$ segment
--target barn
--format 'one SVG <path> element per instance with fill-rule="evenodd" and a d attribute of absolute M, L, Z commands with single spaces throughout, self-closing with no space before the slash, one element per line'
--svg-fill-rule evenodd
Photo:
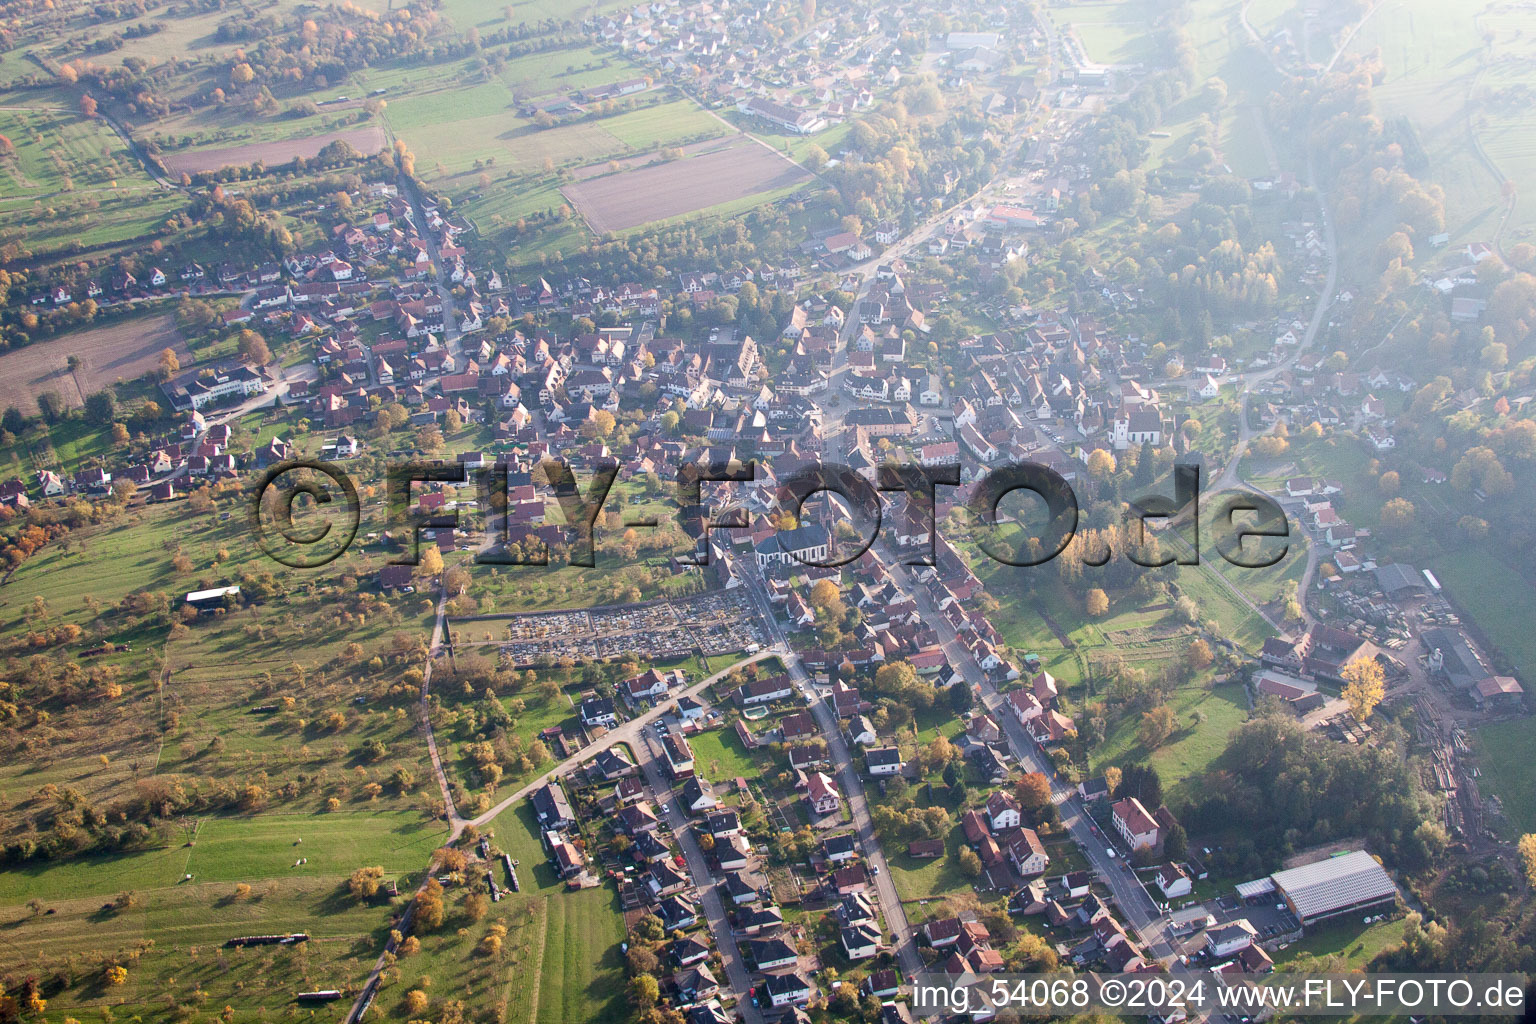
<path fill-rule="evenodd" d="M 1398 897 L 1398 890 L 1391 877 L 1369 853 L 1357 850 L 1273 874 L 1270 879 L 1287 905 L 1304 926 L 1340 915 L 1391 903 Z"/>

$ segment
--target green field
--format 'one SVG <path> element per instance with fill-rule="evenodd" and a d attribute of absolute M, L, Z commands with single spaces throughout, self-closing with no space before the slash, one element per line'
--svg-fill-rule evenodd
<path fill-rule="evenodd" d="M 240 1005 L 239 1020 L 259 1020 L 263 1006 L 281 1005 L 298 989 L 356 986 L 371 965 L 386 918 L 387 900 L 359 903 L 344 893 L 346 876 L 355 868 L 376 863 L 404 885 L 418 879 L 447 831 L 410 814 L 382 812 L 369 814 L 293 815 L 204 819 L 191 840 L 184 830 L 175 845 L 112 858 L 81 858 L 61 864 L 32 864 L 0 872 L 0 924 L 8 933 L 0 964 L 36 969 L 77 960 L 82 935 L 90 935 L 91 948 L 131 963 L 127 985 L 107 989 L 95 964 L 71 972 L 77 980 L 50 998 L 53 1007 L 96 1020 L 105 1005 L 145 1010 L 168 997 L 196 1001 L 207 997 Z M 300 947 L 223 950 L 222 943 L 233 936 L 293 932 L 309 932 L 312 941 Z"/>
<path fill-rule="evenodd" d="M 359 904 L 343 894 L 344 876 L 264 883 L 241 897 L 230 883 L 190 885 L 136 894 L 133 904 L 122 909 L 104 909 L 99 895 L 49 902 L 50 913 L 34 914 L 28 907 L 0 910 L 8 938 L 3 955 L 8 970 L 61 971 L 67 987 L 49 993 L 49 1011 L 91 1021 L 106 1021 L 108 1006 L 113 1013 L 157 1015 L 177 1005 L 236 1005 L 234 1020 L 258 1021 L 292 1003 L 296 991 L 326 987 L 356 989 L 370 968 L 388 922 L 388 903 Z M 221 948 L 229 937 L 307 931 L 311 941 L 292 947 Z M 102 958 L 109 956 L 128 965 L 128 981 L 119 987 L 104 984 Z"/>
<path fill-rule="evenodd" d="M 1367 926 L 1362 925 L 1358 917 L 1351 916 L 1333 924 L 1309 930 L 1307 935 L 1276 955 L 1277 967 L 1306 954 L 1317 956 L 1339 956 L 1344 958 L 1348 969 L 1360 969 L 1373 957 L 1384 950 L 1399 944 L 1406 926 L 1406 918 L 1386 921 Z"/>
<path fill-rule="evenodd" d="M 423 822 L 419 815 L 403 812 L 378 811 L 369 813 L 308 814 L 266 814 L 252 817 L 208 818 L 198 826 L 194 838 L 173 845 L 109 858 L 83 858 L 56 864 L 40 863 L 0 870 L 0 905 L 18 905 L 37 895 L 46 901 L 108 896 L 128 888 L 147 892 L 180 886 L 184 875 L 191 874 L 196 886 L 277 879 L 320 879 L 347 874 L 366 863 L 379 863 L 392 875 L 423 871 L 432 852 L 447 838 L 444 827 Z M 295 865 L 302 856 L 309 863 Z"/>
<path fill-rule="evenodd" d="M 1051 10 L 1052 19 L 1062 28 L 1070 28 L 1081 42 L 1089 60 L 1107 64 L 1160 64 L 1166 55 L 1160 53 L 1152 26 L 1149 6 L 1141 0 L 1110 0 L 1110 2 L 1082 2 Z"/>
<path fill-rule="evenodd" d="M 1501 802 L 1509 827 L 1505 833 L 1522 834 L 1536 831 L 1536 773 L 1531 772 L 1531 752 L 1536 739 L 1536 726 L 1529 717 L 1482 725 L 1474 734 L 1478 765 L 1482 773 L 1481 790 L 1486 795 L 1496 795 Z"/>
<path fill-rule="evenodd" d="M 456 27 L 462 30 L 472 27 L 491 28 L 506 22 L 508 11 L 512 21 L 518 23 L 531 23 L 549 20 L 566 20 L 577 21 L 626 6 L 614 0 L 575 4 L 560 3 L 556 0 L 523 0 L 503 5 L 488 5 L 471 0 L 445 0 L 443 11 Z M 368 0 L 363 6 L 378 10 L 388 9 L 387 0 Z"/>
<path fill-rule="evenodd" d="M 1529 103 L 1488 112 L 1470 99 L 1473 93 L 1497 84 L 1484 81 L 1483 67 L 1490 62 L 1529 60 L 1529 38 L 1521 39 L 1509 22 L 1491 20 L 1496 1 L 1451 6 L 1429 0 L 1404 0 L 1370 19 L 1353 39 L 1346 53 L 1360 56 L 1379 49 L 1385 73 L 1383 82 L 1372 90 L 1372 99 L 1384 118 L 1409 117 L 1431 162 L 1426 178 L 1445 189 L 1447 230 L 1455 243 L 1489 238 L 1495 229 L 1502 206 L 1499 179 L 1479 157 L 1473 137 L 1479 137 L 1504 174 L 1517 181 L 1529 180 L 1536 164 L 1524 138 L 1531 130 Z M 1528 227 L 1533 213 L 1527 204 L 1514 228 Z M 1526 38 L 1529 34 L 1529 15 L 1522 15 Z M 1492 43 L 1485 43 L 1483 31 L 1493 33 Z"/>
<path fill-rule="evenodd" d="M 743 748 L 733 729 L 719 728 L 697 734 L 688 740 L 694 754 L 696 771 L 703 777 L 716 782 L 726 782 L 737 777 L 754 777 L 762 773 L 762 765 Z"/>
<path fill-rule="evenodd" d="M 118 243 L 150 234 L 186 204 L 183 196 L 159 189 L 119 137 L 102 119 L 87 119 L 71 108 L 43 105 L 46 98 L 23 94 L 24 105 L 0 105 L 0 133 L 12 142 L 14 153 L 0 158 L 0 243 L 14 243 L 35 254 L 44 254 Z M 46 101 L 70 99 L 47 94 Z"/>
<path fill-rule="evenodd" d="M 724 128 L 689 99 L 670 98 L 660 91 L 641 92 L 621 101 L 636 108 L 615 113 L 599 103 L 585 116 L 571 122 L 542 128 L 522 110 L 525 102 L 639 76 L 639 68 L 622 58 L 588 47 L 569 47 L 513 58 L 494 74 L 470 64 L 441 66 L 413 76 L 387 79 L 371 71 L 364 81 L 369 88 L 388 88 L 388 126 L 417 154 L 418 174 L 445 179 L 468 174 L 465 181 L 443 181 L 454 192 L 468 191 L 487 161 L 493 178 L 510 172 L 524 175 L 542 172 L 547 162 L 556 166 L 588 164 L 722 132 Z M 500 186 L 495 191 L 517 191 Z"/>
<path fill-rule="evenodd" d="M 130 186 L 152 187 L 152 183 L 116 133 L 101 119 L 87 119 L 75 111 L 50 108 L 0 109 L 0 133 L 10 139 L 16 150 L 13 156 L 0 159 L 0 180 L 7 196 L 46 194 L 63 191 L 113 189 Z"/>
<path fill-rule="evenodd" d="M 1136 738 L 1140 719 L 1132 714 L 1122 718 L 1112 727 L 1104 742 L 1093 753 L 1092 766 L 1095 775 L 1110 765 L 1148 764 L 1157 769 L 1169 798 L 1193 798 L 1199 794 L 1189 791 L 1189 786 L 1196 786 L 1210 765 L 1224 750 L 1229 736 L 1247 717 L 1247 702 L 1242 683 L 1234 683 L 1211 687 L 1201 681 L 1179 688 L 1168 702 L 1175 712 L 1178 724 L 1172 740 L 1152 752 L 1147 751 Z M 1205 716 L 1205 721 L 1197 723 L 1193 718 L 1197 711 Z"/>
<path fill-rule="evenodd" d="M 533 905 L 542 928 L 530 934 L 522 959 L 525 969 L 519 972 L 522 983 L 512 985 L 514 1005 L 522 1005 L 522 1013 L 508 1016 L 508 1021 L 559 1021 L 571 1024 L 601 1019 L 618 1011 L 623 983 L 623 968 L 619 945 L 625 934 L 614 891 L 608 886 L 568 893 L 551 870 L 538 838 L 535 820 L 527 800 L 501 813 L 487 828 L 495 834 L 494 844 L 518 861 L 522 893 L 506 897 L 502 903 Z"/>
<path fill-rule="evenodd" d="M 715 118 L 688 99 L 677 99 L 605 119 L 601 122 L 603 129 L 627 146 L 638 151 L 647 151 L 680 139 L 715 136 L 725 133 L 726 127 Z"/>
<path fill-rule="evenodd" d="M 904 903 L 939 898 L 953 894 L 971 891 L 972 885 L 960 868 L 958 857 L 963 837 L 957 825 L 946 837 L 946 851 L 944 856 L 930 860 L 921 860 L 910 857 L 903 848 L 886 849 L 889 870 L 899 896 Z"/>
<path fill-rule="evenodd" d="M 605 887 L 550 898 L 547 905 L 547 923 L 539 977 L 536 1021 L 574 1024 L 604 1019 L 623 1010 L 623 961 L 618 945 L 625 935 L 613 892 Z"/>

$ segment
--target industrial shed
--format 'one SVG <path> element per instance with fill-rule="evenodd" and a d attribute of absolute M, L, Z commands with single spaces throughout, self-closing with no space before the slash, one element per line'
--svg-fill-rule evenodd
<path fill-rule="evenodd" d="M 1391 877 L 1371 855 L 1363 851 L 1354 851 L 1303 866 L 1274 873 L 1271 879 L 1287 905 L 1305 926 L 1325 919 L 1394 901 L 1399 893 Z"/>

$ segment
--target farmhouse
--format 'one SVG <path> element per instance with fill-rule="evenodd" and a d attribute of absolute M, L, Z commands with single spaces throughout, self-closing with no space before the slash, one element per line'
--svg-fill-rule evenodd
<path fill-rule="evenodd" d="M 184 604 L 203 613 L 207 613 L 225 609 L 238 600 L 242 589 L 237 585 L 187 593 L 184 598 Z"/>
<path fill-rule="evenodd" d="M 1257 694 L 1278 698 L 1297 714 L 1302 715 L 1321 707 L 1326 703 L 1326 695 L 1318 691 L 1315 683 L 1268 670 L 1264 670 L 1254 674 L 1254 688 Z"/>
<path fill-rule="evenodd" d="M 1495 675 L 1486 677 L 1475 685 L 1469 692 L 1474 702 L 1479 708 L 1496 711 L 1518 711 L 1523 702 L 1523 689 L 1517 680 L 1511 676 Z"/>

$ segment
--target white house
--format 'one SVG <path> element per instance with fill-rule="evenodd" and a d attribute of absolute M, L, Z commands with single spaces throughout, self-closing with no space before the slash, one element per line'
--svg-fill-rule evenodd
<path fill-rule="evenodd" d="M 943 400 L 942 384 L 937 374 L 929 374 L 918 396 L 919 405 L 927 407 L 936 407 L 941 405 Z"/>
<path fill-rule="evenodd" d="M 1245 919 L 1239 919 L 1208 929 L 1206 933 L 1206 945 L 1213 957 L 1220 958 L 1232 955 L 1252 945 L 1257 933 L 1255 928 Z"/>
<path fill-rule="evenodd" d="M 1019 828 L 1010 834 L 1005 843 L 1008 858 L 1020 875 L 1027 878 L 1043 874 L 1049 866 L 1050 858 L 1036 832 L 1029 828 Z"/>
<path fill-rule="evenodd" d="M 879 777 L 899 774 L 902 769 L 903 765 L 899 748 L 892 746 L 886 747 L 871 747 L 865 750 L 866 765 L 869 775 Z"/>
<path fill-rule="evenodd" d="M 818 815 L 824 815 L 836 812 L 840 802 L 840 792 L 832 779 L 823 772 L 816 772 L 808 777 L 806 798 L 812 809 Z"/>
<path fill-rule="evenodd" d="M 809 1001 L 812 991 L 808 982 L 797 973 L 783 975 L 770 975 L 763 980 L 763 989 L 769 997 L 770 1005 L 776 1008 L 792 1005 L 800 1005 Z"/>
<path fill-rule="evenodd" d="M 868 746 L 875 743 L 878 739 L 877 734 L 872 724 L 865 715 L 854 715 L 850 720 L 848 728 L 848 737 L 850 742 L 861 747 Z"/>
<path fill-rule="evenodd" d="M 1166 899 L 1170 899 L 1187 896 L 1192 892 L 1192 881 L 1186 872 L 1179 866 L 1172 863 L 1168 863 L 1159 868 L 1156 877 L 1156 883 Z"/>
<path fill-rule="evenodd" d="M 872 922 L 864 921 L 844 926 L 840 932 L 840 942 L 849 959 L 855 961 L 868 959 L 877 955 L 881 938 L 879 929 Z"/>
<path fill-rule="evenodd" d="M 1019 827 L 1021 823 L 1021 816 L 1019 804 L 1012 795 L 1004 791 L 996 791 L 988 798 L 986 806 L 988 821 L 995 835 L 1007 830 Z"/>
<path fill-rule="evenodd" d="M 1156 847 L 1160 839 L 1160 830 L 1156 821 L 1136 797 L 1129 797 L 1117 801 L 1112 807 L 1112 821 L 1117 831 L 1132 850 Z"/>

